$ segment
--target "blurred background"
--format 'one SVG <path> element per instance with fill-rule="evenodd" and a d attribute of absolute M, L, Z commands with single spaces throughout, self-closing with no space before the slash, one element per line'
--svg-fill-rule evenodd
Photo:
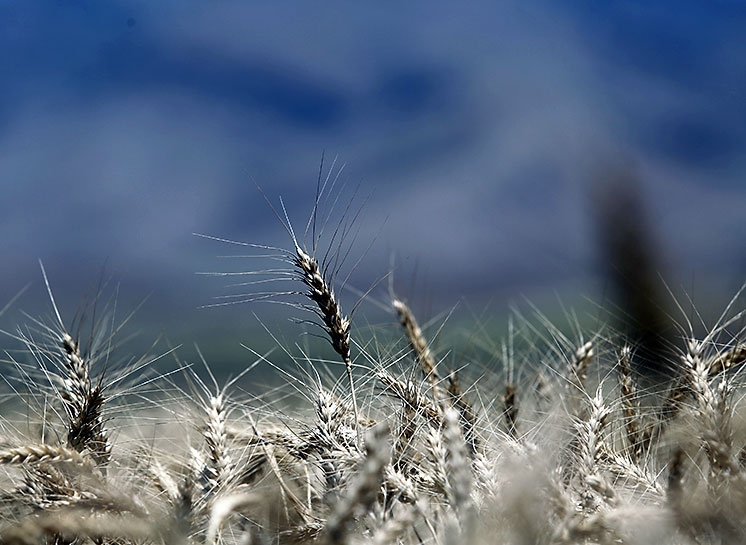
<path fill-rule="evenodd" d="M 201 276 L 196 272 L 259 269 L 275 265 L 257 259 L 225 260 L 219 255 L 263 253 L 192 236 L 194 232 L 243 241 L 289 247 L 290 239 L 255 185 L 259 184 L 275 207 L 281 195 L 293 225 L 303 227 L 311 212 L 319 166 L 346 184 L 332 226 L 350 199 L 363 210 L 356 220 L 355 242 L 340 279 L 352 270 L 348 288 L 339 293 L 346 308 L 394 266 L 394 285 L 425 321 L 458 305 L 467 320 L 484 313 L 506 316 L 510 304 L 528 299 L 551 315 L 558 305 L 611 300 L 609 242 L 617 223 L 640 221 L 654 272 L 702 306 L 721 307 L 746 279 L 746 4 L 735 1 L 665 3 L 574 1 L 352 3 L 348 2 L 29 1 L 0 1 L 0 257 L 0 307 L 32 283 L 2 318 L 4 329 L 12 331 L 23 316 L 52 316 L 38 261 L 43 260 L 64 319 L 71 320 L 100 278 L 111 279 L 121 316 L 146 299 L 132 321 L 146 345 L 162 331 L 172 346 L 199 344 L 215 368 L 229 369 L 235 358 L 254 359 L 240 344 L 273 345 L 254 313 L 276 334 L 294 343 L 297 331 L 286 322 L 295 312 L 279 305 L 246 304 L 202 309 L 228 293 L 230 280 Z M 387 301 L 387 279 L 371 293 L 377 301 Z M 358 315 L 379 312 L 374 304 L 363 304 Z M 395 320 L 389 314 L 371 321 Z"/>

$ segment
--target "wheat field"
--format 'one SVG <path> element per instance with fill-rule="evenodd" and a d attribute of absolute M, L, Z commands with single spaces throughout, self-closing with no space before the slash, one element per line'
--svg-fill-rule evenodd
<path fill-rule="evenodd" d="M 149 372 L 162 356 L 120 355 L 117 339 L 126 321 L 112 322 L 105 306 L 88 308 L 88 321 L 64 319 L 72 311 L 56 307 L 52 279 L 43 272 L 54 319 L 30 320 L 7 335 L 25 346 L 25 356 L 6 355 L 2 373 L 11 392 L 0 419 L 0 543 L 331 544 L 713 544 L 746 542 L 746 432 L 741 373 L 746 356 L 742 327 L 744 310 L 738 294 L 704 333 L 684 315 L 665 356 L 666 378 L 648 376 L 640 366 L 640 346 L 608 323 L 590 331 L 563 332 L 541 316 L 515 316 L 496 356 L 500 366 L 475 369 L 447 358 L 447 350 L 433 348 L 434 328 L 421 327 L 408 302 L 389 288 L 388 299 L 376 296 L 390 311 L 389 336 L 367 336 L 341 303 L 338 260 L 350 232 L 346 219 L 317 230 L 322 189 L 305 232 L 296 234 L 282 206 L 277 214 L 290 236 L 287 249 L 238 242 L 242 249 L 270 252 L 281 265 L 263 273 L 289 286 L 267 294 L 256 290 L 248 299 L 274 298 L 291 305 L 300 320 L 310 319 L 330 344 L 334 359 L 287 345 L 279 348 L 296 362 L 292 369 L 281 368 L 292 401 L 274 392 L 254 398 L 236 386 L 254 366 L 272 366 L 265 354 L 224 384 L 215 378 L 206 362 Z M 216 245 L 231 242 L 210 237 Z"/>

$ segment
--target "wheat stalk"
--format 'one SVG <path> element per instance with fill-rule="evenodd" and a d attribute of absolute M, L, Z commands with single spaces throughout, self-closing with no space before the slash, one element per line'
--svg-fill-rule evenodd
<path fill-rule="evenodd" d="M 518 415 L 517 396 L 517 386 L 509 381 L 505 386 L 505 392 L 503 398 L 503 410 L 507 431 L 510 437 L 517 441 L 518 438 L 517 419 Z"/>

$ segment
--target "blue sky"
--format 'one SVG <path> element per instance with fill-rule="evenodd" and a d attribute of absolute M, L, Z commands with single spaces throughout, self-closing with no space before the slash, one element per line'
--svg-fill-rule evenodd
<path fill-rule="evenodd" d="M 365 256 L 350 282 L 363 289 L 397 262 L 396 282 L 405 292 L 415 275 L 432 309 L 448 308 L 463 296 L 477 304 L 492 298 L 496 306 L 551 290 L 597 296 L 599 263 L 589 194 L 606 166 L 625 164 L 639 179 L 665 267 L 692 286 L 714 282 L 729 291 L 743 282 L 746 265 L 746 40 L 746 7 L 740 2 L 665 2 L 651 8 L 646 2 L 415 2 L 405 3 L 182 1 L 154 2 L 0 1 L 0 178 L 2 185 L 0 294 L 6 302 L 30 280 L 34 284 L 19 306 L 34 313 L 44 296 L 37 260 L 43 260 L 59 298 L 73 306 L 104 266 L 121 284 L 124 299 L 150 295 L 145 318 L 168 328 L 182 321 L 221 321 L 219 311 L 196 308 L 225 293 L 224 284 L 194 273 L 227 267 L 217 256 L 236 250 L 192 236 L 193 231 L 250 242 L 288 245 L 287 236 L 254 185 L 256 181 L 274 202 L 282 195 L 293 223 L 303 224 L 309 213 L 322 152 L 328 165 L 345 165 L 340 178 L 365 201 L 356 245 Z M 252 269 L 257 261 L 226 265 Z"/>

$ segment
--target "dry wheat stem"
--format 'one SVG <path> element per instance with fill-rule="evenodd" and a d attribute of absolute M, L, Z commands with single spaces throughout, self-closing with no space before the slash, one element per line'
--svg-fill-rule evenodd
<path fill-rule="evenodd" d="M 509 436 L 515 440 L 518 440 L 517 418 L 518 414 L 517 397 L 517 386 L 511 382 L 505 384 L 505 393 L 503 399 L 503 408 L 506 427 Z"/>

